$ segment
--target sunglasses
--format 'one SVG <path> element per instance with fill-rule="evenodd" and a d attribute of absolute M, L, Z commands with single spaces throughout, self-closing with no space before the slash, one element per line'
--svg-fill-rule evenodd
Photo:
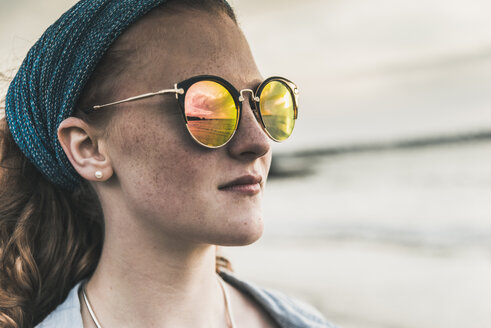
<path fill-rule="evenodd" d="M 255 90 L 245 89 L 239 91 L 228 82 L 222 78 L 210 75 L 202 75 L 187 79 L 174 85 L 174 89 L 167 89 L 141 95 L 102 105 L 93 106 L 92 110 L 96 110 L 123 103 L 163 94 L 174 93 L 179 104 L 187 129 L 192 137 L 198 144 L 210 148 L 217 148 L 225 145 L 232 139 L 240 123 L 242 107 L 246 92 L 250 94 L 249 102 L 256 119 L 264 131 L 273 141 L 280 142 L 291 136 L 298 113 L 298 88 L 293 82 L 281 77 L 270 77 L 260 84 Z"/>

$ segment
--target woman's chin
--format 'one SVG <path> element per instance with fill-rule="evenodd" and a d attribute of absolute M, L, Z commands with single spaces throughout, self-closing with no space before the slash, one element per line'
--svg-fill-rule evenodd
<path fill-rule="evenodd" d="M 245 221 L 237 222 L 237 225 L 231 225 L 231 229 L 229 229 L 225 234 L 221 236 L 221 240 L 219 245 L 226 246 L 243 246 L 251 244 L 257 241 L 263 234 L 264 226 L 262 218 L 252 219 Z"/>

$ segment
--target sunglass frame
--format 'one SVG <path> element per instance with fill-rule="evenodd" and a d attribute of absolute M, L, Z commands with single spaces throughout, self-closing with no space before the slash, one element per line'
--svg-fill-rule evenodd
<path fill-rule="evenodd" d="M 192 138 L 199 144 L 205 147 L 214 149 L 219 148 L 224 146 L 232 139 L 236 132 L 240 123 L 242 115 L 242 103 L 245 99 L 241 100 L 243 91 L 254 91 L 249 100 L 249 101 L 255 117 L 262 129 L 270 139 L 276 142 L 282 142 L 270 134 L 265 125 L 261 114 L 260 101 L 261 94 L 267 84 L 273 81 L 277 81 L 285 85 L 290 93 L 293 101 L 294 121 L 298 118 L 298 87 L 291 81 L 285 78 L 277 76 L 270 77 L 265 80 L 257 87 L 255 91 L 246 89 L 240 91 L 235 88 L 231 83 L 220 77 L 212 75 L 198 75 L 190 78 L 176 84 L 175 89 L 184 91 L 182 92 L 176 92 L 176 96 L 187 129 Z M 234 101 L 237 112 L 237 121 L 234 128 L 234 131 L 226 142 L 217 146 L 211 146 L 203 143 L 197 139 L 190 130 L 189 128 L 185 110 L 185 100 L 188 90 L 196 83 L 201 82 L 202 81 L 211 81 L 219 84 L 225 88 L 231 95 Z"/>

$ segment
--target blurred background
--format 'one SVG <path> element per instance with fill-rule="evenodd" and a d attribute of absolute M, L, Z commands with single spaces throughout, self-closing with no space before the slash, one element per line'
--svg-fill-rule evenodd
<path fill-rule="evenodd" d="M 422 328 L 491 327 L 491 19 L 491 2 L 483 0 L 371 0 L 328 0 L 284 1 L 232 0 L 263 76 L 282 75 L 296 82 L 301 90 L 301 107 L 293 138 L 280 145 L 274 145 L 275 154 L 264 206 L 265 232 L 259 241 L 247 247 L 230 247 L 224 249 L 239 276 L 261 285 L 279 290 L 316 306 L 334 323 L 345 328 Z M 27 51 L 48 25 L 76 1 L 0 0 L 0 73 L 13 74 Z"/>

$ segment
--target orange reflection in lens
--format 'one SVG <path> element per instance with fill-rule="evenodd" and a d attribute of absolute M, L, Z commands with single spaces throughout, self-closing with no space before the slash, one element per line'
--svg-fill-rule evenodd
<path fill-rule="evenodd" d="M 293 97 L 288 87 L 283 83 L 279 81 L 270 81 L 263 89 L 260 96 L 260 109 L 262 118 L 266 129 L 272 138 L 278 141 L 282 141 L 288 138 L 291 134 L 293 130 L 295 121 L 294 118 L 294 104 Z"/>
<path fill-rule="evenodd" d="M 188 130 L 195 139 L 201 144 L 212 147 L 217 147 L 226 143 L 232 136 L 236 128 L 238 120 L 238 112 L 233 98 L 227 89 L 217 82 L 209 81 L 201 81 L 192 85 L 186 93 L 184 104 Z"/>

